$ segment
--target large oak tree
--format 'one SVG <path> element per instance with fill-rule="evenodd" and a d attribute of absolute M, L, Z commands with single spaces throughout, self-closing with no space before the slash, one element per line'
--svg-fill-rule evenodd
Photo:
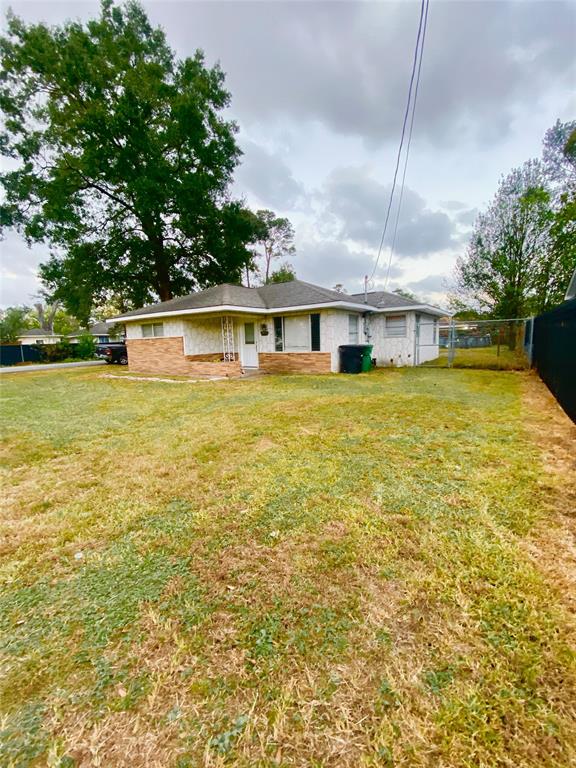
<path fill-rule="evenodd" d="M 28 239 L 48 242 L 52 255 L 40 272 L 53 297 L 86 323 L 93 305 L 112 299 L 124 306 L 140 306 L 156 297 L 162 300 L 222 281 L 237 282 L 252 257 L 248 246 L 257 239 L 258 225 L 256 218 L 227 192 L 241 153 L 235 141 L 236 125 L 222 116 L 230 100 L 220 67 L 207 68 L 201 52 L 179 61 L 167 43 L 163 31 L 151 26 L 143 9 L 133 1 L 120 7 L 103 0 L 99 17 L 85 24 L 70 22 L 56 28 L 40 24 L 29 25 L 9 15 L 6 35 L 0 41 L 3 62 L 0 86 L 0 104 L 6 120 L 0 146 L 10 168 L 2 177 L 6 201 L 2 209 L 2 225 L 18 227 Z"/>

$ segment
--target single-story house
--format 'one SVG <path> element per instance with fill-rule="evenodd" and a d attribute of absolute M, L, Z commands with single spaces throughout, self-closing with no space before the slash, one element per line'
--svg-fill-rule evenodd
<path fill-rule="evenodd" d="M 353 343 L 371 343 L 377 365 L 413 365 L 438 356 L 438 336 L 437 321 L 446 311 L 434 306 L 382 291 L 349 295 L 298 280 L 250 288 L 237 285 L 223 284 L 195 293 L 128 312 L 112 319 L 125 324 L 129 366 L 131 370 L 141 372 L 204 376 L 238 376 L 245 369 L 259 369 L 265 372 L 324 373 L 339 371 L 339 345 Z"/>
<path fill-rule="evenodd" d="M 61 336 L 56 334 L 45 331 L 40 328 L 34 328 L 21 331 L 19 339 L 19 343 L 23 345 L 33 345 L 37 344 L 41 345 L 48 344 L 55 344 L 61 341 Z"/>
<path fill-rule="evenodd" d="M 105 344 L 114 341 L 120 340 L 121 336 L 115 325 L 112 325 L 105 322 L 100 322 L 90 325 L 87 330 L 81 330 L 67 336 L 68 341 L 71 343 L 77 343 L 82 335 L 91 334 L 97 344 Z"/>

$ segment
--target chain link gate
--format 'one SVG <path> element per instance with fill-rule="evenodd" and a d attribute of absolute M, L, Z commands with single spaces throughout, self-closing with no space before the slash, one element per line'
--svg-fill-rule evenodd
<path fill-rule="evenodd" d="M 415 330 L 415 348 L 414 352 L 415 364 L 428 367 L 493 369 L 500 370 L 520 370 L 528 368 L 530 364 L 531 342 L 530 321 L 525 319 L 497 320 L 453 320 L 438 324 L 428 321 L 417 320 Z M 431 336 L 437 330 L 437 336 Z"/>

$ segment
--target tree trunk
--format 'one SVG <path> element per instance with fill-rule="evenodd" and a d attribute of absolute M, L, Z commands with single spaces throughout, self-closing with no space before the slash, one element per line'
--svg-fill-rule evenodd
<path fill-rule="evenodd" d="M 166 254 L 162 235 L 152 221 L 141 222 L 151 245 L 154 262 L 156 282 L 155 286 L 161 301 L 167 301 L 173 298 L 172 288 L 169 271 L 169 266 Z"/>
<path fill-rule="evenodd" d="M 161 301 L 167 301 L 173 298 L 173 295 L 167 265 L 164 259 L 160 260 L 156 260 L 157 286 L 158 293 Z"/>

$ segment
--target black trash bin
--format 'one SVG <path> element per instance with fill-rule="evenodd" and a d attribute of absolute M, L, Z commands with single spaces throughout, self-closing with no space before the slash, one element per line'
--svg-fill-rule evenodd
<path fill-rule="evenodd" d="M 365 361 L 371 359 L 372 345 L 362 344 L 339 345 L 340 365 L 340 372 L 345 373 L 360 373 L 364 370 L 369 370 Z"/>

